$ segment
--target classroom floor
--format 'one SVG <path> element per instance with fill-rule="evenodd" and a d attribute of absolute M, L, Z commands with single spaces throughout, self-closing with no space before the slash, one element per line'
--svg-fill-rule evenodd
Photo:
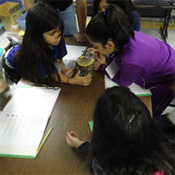
<path fill-rule="evenodd" d="M 160 26 L 164 25 L 163 24 L 163 19 L 155 18 L 141 18 L 141 29 L 140 31 L 144 33 L 152 36 L 158 39 L 162 40 L 159 31 Z M 170 20 L 169 26 L 168 29 L 168 34 L 167 43 L 170 44 L 175 50 L 175 12 L 174 12 L 173 16 Z M 7 38 L 5 36 L 5 30 L 1 29 L 0 32 L 0 47 L 3 48 L 8 42 Z M 165 113 L 170 112 L 175 108 L 169 107 L 168 107 L 164 112 Z M 0 73 L 1 71 L 1 61 L 0 59 Z M 87 22 L 91 19 L 89 18 L 88 18 Z"/>

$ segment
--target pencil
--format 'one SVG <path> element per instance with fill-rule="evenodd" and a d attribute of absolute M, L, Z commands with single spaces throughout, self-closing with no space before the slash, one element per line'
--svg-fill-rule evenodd
<path fill-rule="evenodd" d="M 37 152 L 39 152 L 43 146 L 45 142 L 52 130 L 52 126 L 48 131 L 46 135 L 39 146 L 37 150 Z"/>

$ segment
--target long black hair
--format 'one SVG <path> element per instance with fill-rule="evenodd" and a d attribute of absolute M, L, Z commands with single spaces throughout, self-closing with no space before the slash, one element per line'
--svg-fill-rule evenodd
<path fill-rule="evenodd" d="M 94 125 L 90 147 L 89 152 L 89 156 L 90 160 L 96 159 L 100 162 L 105 162 L 107 173 L 112 174 L 152 174 L 157 171 L 164 170 L 166 174 L 174 174 L 175 170 L 175 159 L 173 154 L 173 150 L 169 147 L 166 139 L 157 128 L 148 110 L 143 102 L 134 94 L 126 87 L 113 87 L 106 90 L 104 94 L 98 99 L 95 110 L 94 115 Z"/>
<path fill-rule="evenodd" d="M 91 41 L 96 42 L 100 42 L 102 45 L 104 47 L 108 40 L 109 39 L 110 39 L 115 43 L 116 47 L 125 45 L 129 40 L 130 37 L 134 37 L 134 31 L 131 25 L 127 16 L 120 7 L 114 4 L 112 4 L 108 6 L 105 12 L 102 12 L 95 15 L 91 20 L 87 26 L 86 31 L 87 34 Z"/>
<path fill-rule="evenodd" d="M 33 82 L 40 83 L 45 83 L 49 85 L 55 85 L 59 83 L 60 82 L 60 78 L 57 72 L 54 62 L 54 58 L 52 54 L 51 50 L 45 42 L 43 38 L 43 33 L 57 28 L 63 33 L 64 28 L 62 20 L 57 10 L 50 6 L 46 3 L 41 2 L 37 2 L 28 12 L 26 18 L 26 30 L 24 36 L 23 42 L 20 48 L 20 49 L 15 56 L 14 62 L 18 62 L 20 67 L 22 71 L 22 75 L 29 80 Z M 46 72 L 47 76 L 45 80 L 40 79 L 38 74 L 39 74 L 43 71 L 43 67 Z M 54 72 L 55 72 L 57 73 L 58 81 L 55 81 L 53 77 L 50 75 Z"/>
<path fill-rule="evenodd" d="M 132 10 L 136 10 L 136 8 L 134 4 L 133 4 L 131 0 L 107 0 L 105 1 L 109 4 L 115 4 L 121 7 L 123 10 L 128 16 L 129 17 L 131 13 Z M 94 15 L 98 13 L 99 9 L 99 3 L 102 1 L 100 0 L 94 0 Z"/>

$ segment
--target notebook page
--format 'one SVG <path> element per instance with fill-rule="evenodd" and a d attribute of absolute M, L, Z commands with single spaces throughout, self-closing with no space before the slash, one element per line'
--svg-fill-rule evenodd
<path fill-rule="evenodd" d="M 22 114 L 43 114 L 48 116 L 49 117 L 52 111 L 56 101 L 60 92 L 60 88 L 56 90 L 54 89 L 47 89 L 46 87 L 42 87 L 32 86 L 21 81 L 17 84 L 17 88 L 14 94 L 8 103 L 5 107 L 3 111 L 8 112 L 10 112 Z"/>

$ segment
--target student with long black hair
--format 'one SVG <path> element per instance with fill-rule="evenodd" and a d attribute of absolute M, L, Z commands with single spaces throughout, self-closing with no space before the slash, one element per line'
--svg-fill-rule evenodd
<path fill-rule="evenodd" d="M 72 78 L 73 72 L 73 68 L 69 70 L 66 70 L 64 63 L 62 59 L 67 53 L 63 35 L 64 26 L 61 18 L 56 9 L 55 9 L 46 3 L 39 2 L 32 6 L 29 10 L 26 17 L 26 29 L 23 40 L 22 45 L 18 45 L 8 50 L 5 55 L 3 61 L 3 67 L 5 71 L 5 75 L 11 80 L 16 83 L 23 77 L 27 79 L 32 82 L 40 84 L 45 84 L 49 86 L 59 86 L 60 82 L 85 86 L 89 85 L 91 81 L 91 74 L 84 77 L 79 77 L 80 71 Z"/>
<path fill-rule="evenodd" d="M 92 170 L 95 175 L 127 175 L 131 174 L 138 175 L 174 175 L 175 167 L 174 144 L 170 144 L 167 139 L 159 130 L 145 105 L 141 100 L 126 87 L 116 86 L 105 90 L 105 92 L 97 101 L 93 117 L 94 125 L 92 133 L 92 138 L 90 142 L 85 142 L 79 139 L 77 133 L 73 131 L 67 132 L 66 139 L 68 145 L 74 148 L 77 148 L 80 156 L 88 161 Z"/>
<path fill-rule="evenodd" d="M 120 7 L 114 4 L 112 4 L 107 7 L 106 11 L 99 13 L 95 16 L 92 19 L 88 24 L 86 30 L 87 36 L 89 41 L 93 45 L 94 49 L 90 49 L 95 53 L 95 57 L 96 61 L 94 65 L 94 69 L 104 73 L 108 75 L 113 81 L 120 85 L 129 86 L 133 83 L 135 83 L 145 89 L 150 89 L 152 96 L 152 101 L 153 115 L 156 116 L 161 114 L 170 103 L 174 97 L 170 89 L 170 87 L 174 85 L 175 79 L 175 51 L 170 45 L 151 36 L 145 34 L 141 32 L 134 31 L 129 21 L 128 17 Z"/>

